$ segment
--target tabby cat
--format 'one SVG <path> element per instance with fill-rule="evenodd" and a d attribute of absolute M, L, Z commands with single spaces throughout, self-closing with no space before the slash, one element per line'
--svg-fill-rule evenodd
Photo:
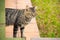
<path fill-rule="evenodd" d="M 13 37 L 17 37 L 16 36 L 18 30 L 18 27 L 20 27 L 21 35 L 22 38 L 23 36 L 23 32 L 25 24 L 26 25 L 30 22 L 32 18 L 36 16 L 35 9 L 35 7 L 30 7 L 26 6 L 26 9 L 15 9 L 9 8 L 5 8 L 6 14 L 6 23 L 7 27 L 9 25 L 14 25 L 13 32 Z"/>

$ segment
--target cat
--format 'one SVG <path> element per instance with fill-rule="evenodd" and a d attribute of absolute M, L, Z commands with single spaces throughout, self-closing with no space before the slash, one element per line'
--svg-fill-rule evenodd
<path fill-rule="evenodd" d="M 5 8 L 6 18 L 6 26 L 13 25 L 14 25 L 13 32 L 13 37 L 17 37 L 16 36 L 18 29 L 18 27 L 20 27 L 21 35 L 22 38 L 23 36 L 23 32 L 25 24 L 26 25 L 30 23 L 28 22 L 30 22 L 32 18 L 36 16 L 35 7 L 30 7 L 26 6 L 26 9 L 15 9 L 9 8 Z"/>

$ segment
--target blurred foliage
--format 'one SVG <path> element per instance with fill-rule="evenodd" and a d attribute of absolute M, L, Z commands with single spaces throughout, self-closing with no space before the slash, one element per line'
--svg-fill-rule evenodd
<path fill-rule="evenodd" d="M 40 37 L 60 37 L 60 0 L 31 0 L 33 5 L 33 6 L 37 7 L 36 11 L 37 15 L 36 17 L 38 28 L 40 32 Z"/>
<path fill-rule="evenodd" d="M 26 40 L 23 38 L 6 38 L 6 40 Z"/>
<path fill-rule="evenodd" d="M 0 40 L 5 40 L 5 30 L 4 30 L 4 27 L 5 25 L 3 23 L 5 23 L 5 14 L 4 14 L 4 7 L 6 7 L 4 6 L 5 0 L 0 0 Z M 2 23 L 2 24 L 1 24 Z"/>

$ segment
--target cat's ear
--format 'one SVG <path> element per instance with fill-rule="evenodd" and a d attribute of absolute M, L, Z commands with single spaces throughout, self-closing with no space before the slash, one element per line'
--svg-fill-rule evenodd
<path fill-rule="evenodd" d="M 26 11 L 29 11 L 29 7 L 30 6 L 26 5 Z"/>
<path fill-rule="evenodd" d="M 35 6 L 32 7 L 35 8 Z"/>
<path fill-rule="evenodd" d="M 37 6 L 33 6 L 34 9 L 37 9 Z"/>
<path fill-rule="evenodd" d="M 29 9 L 29 7 L 30 6 L 26 5 L 26 9 Z"/>

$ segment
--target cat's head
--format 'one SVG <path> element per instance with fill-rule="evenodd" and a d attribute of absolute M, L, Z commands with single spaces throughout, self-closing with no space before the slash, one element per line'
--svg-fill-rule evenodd
<path fill-rule="evenodd" d="M 25 15 L 27 18 L 31 18 L 36 16 L 36 12 L 34 11 L 36 11 L 35 8 L 36 7 L 29 7 L 27 6 L 25 11 Z"/>

